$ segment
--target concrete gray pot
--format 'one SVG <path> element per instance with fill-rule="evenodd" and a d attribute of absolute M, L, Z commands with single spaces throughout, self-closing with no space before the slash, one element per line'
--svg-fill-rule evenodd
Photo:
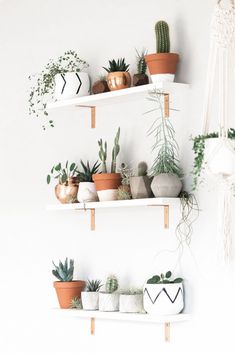
<path fill-rule="evenodd" d="M 147 176 L 135 176 L 130 178 L 130 187 L 133 200 L 134 199 L 148 198 L 152 196 L 151 185 L 151 179 Z"/>
<path fill-rule="evenodd" d="M 155 197 L 178 197 L 182 189 L 182 183 L 180 179 L 177 175 L 168 173 L 164 173 L 154 176 L 154 177 L 151 184 L 151 188 Z"/>

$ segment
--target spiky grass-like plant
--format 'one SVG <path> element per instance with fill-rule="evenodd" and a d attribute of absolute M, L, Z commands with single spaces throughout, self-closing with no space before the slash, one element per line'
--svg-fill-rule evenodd
<path fill-rule="evenodd" d="M 100 166 L 100 163 L 99 165 L 97 160 L 94 165 L 91 168 L 88 160 L 86 166 L 82 160 L 80 161 L 81 165 L 83 169 L 83 172 L 78 172 L 79 181 L 82 182 L 92 182 L 92 175 L 98 173 L 98 170 Z"/>
<path fill-rule="evenodd" d="M 68 258 L 66 257 L 64 264 L 59 260 L 59 264 L 58 266 L 53 262 L 55 269 L 52 270 L 52 274 L 60 281 L 65 282 L 69 282 L 73 280 L 74 266 L 74 260 L 72 259 L 69 260 L 69 264 L 68 262 Z"/>
<path fill-rule="evenodd" d="M 98 292 L 103 285 L 101 284 L 101 280 L 88 280 L 86 286 L 86 291 L 89 292 Z"/>
<path fill-rule="evenodd" d="M 125 72 L 129 71 L 129 64 L 126 64 L 125 62 L 125 58 L 121 58 L 116 61 L 117 60 L 113 60 L 115 59 L 109 61 L 109 66 L 108 68 L 104 67 L 102 68 L 105 70 L 109 73 L 113 72 L 117 72 L 121 71 Z"/>

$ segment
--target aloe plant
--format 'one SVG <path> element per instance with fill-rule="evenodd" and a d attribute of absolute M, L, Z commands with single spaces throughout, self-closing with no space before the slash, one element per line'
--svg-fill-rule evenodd
<path fill-rule="evenodd" d="M 80 182 L 92 182 L 92 175 L 97 173 L 99 169 L 100 165 L 97 160 L 94 165 L 91 168 L 88 160 L 86 166 L 82 160 L 80 162 L 83 169 L 83 172 L 78 171 L 78 175 Z"/>
<path fill-rule="evenodd" d="M 87 281 L 86 290 L 88 292 L 98 292 L 102 286 L 101 281 L 102 280 L 89 280 Z"/>
<path fill-rule="evenodd" d="M 129 71 L 129 64 L 126 64 L 125 62 L 125 58 L 121 58 L 116 61 L 117 60 L 113 60 L 115 59 L 109 61 L 109 68 L 103 67 L 108 73 L 113 72 L 123 71 L 125 72 Z"/>
<path fill-rule="evenodd" d="M 165 274 L 161 273 L 160 275 L 155 275 L 149 279 L 148 278 L 147 284 L 161 284 L 178 283 L 182 283 L 183 281 L 183 279 L 182 278 L 178 278 L 172 279 L 172 273 L 171 271 L 167 271 Z"/>
<path fill-rule="evenodd" d="M 74 266 L 74 260 L 72 259 L 69 260 L 69 264 L 68 262 L 68 258 L 66 257 L 64 264 L 59 260 L 59 265 L 57 265 L 53 262 L 52 262 L 55 268 L 55 269 L 52 270 L 52 274 L 60 281 L 65 282 L 70 282 L 73 280 Z"/>

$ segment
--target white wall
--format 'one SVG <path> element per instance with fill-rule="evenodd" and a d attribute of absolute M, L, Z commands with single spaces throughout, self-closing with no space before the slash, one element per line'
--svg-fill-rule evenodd
<path fill-rule="evenodd" d="M 174 231 L 179 215 L 177 210 L 171 212 L 171 228 L 167 231 L 162 228 L 162 210 L 155 209 L 101 210 L 97 213 L 97 232 L 89 232 L 89 214 L 45 212 L 45 204 L 56 202 L 52 186 L 46 186 L 45 178 L 52 165 L 59 161 L 89 159 L 95 161 L 97 157 L 97 140 L 101 137 L 108 139 L 110 146 L 117 127 L 121 125 L 121 149 L 120 160 L 135 162 L 146 160 L 151 163 L 151 140 L 145 136 L 150 121 L 141 114 L 146 111 L 146 101 L 98 109 L 96 130 L 90 130 L 88 114 L 83 111 L 56 111 L 51 114 L 56 123 L 56 127 L 45 132 L 41 130 L 40 123 L 27 116 L 27 106 L 28 75 L 40 71 L 49 58 L 56 57 L 68 49 L 75 49 L 90 65 L 89 73 L 93 81 L 107 63 L 108 59 L 125 57 L 133 73 L 135 65 L 135 48 L 147 47 L 150 53 L 156 49 L 153 28 L 157 19 L 164 19 L 169 22 L 171 30 L 172 50 L 180 53 L 181 59 L 177 80 L 191 84 L 187 114 L 183 113 L 184 106 L 173 118 L 181 148 L 182 160 L 186 175 L 186 185 L 190 187 L 191 179 L 189 174 L 192 163 L 192 151 L 188 136 L 200 133 L 202 121 L 201 115 L 209 39 L 208 32 L 211 13 L 215 0 L 149 0 L 145 2 L 130 0 L 68 1 L 46 0 L 2 0 L 0 4 L 0 126 L 1 185 L 0 262 L 1 273 L 0 288 L 0 351 L 5 353 L 52 352 L 78 351 L 115 352 L 123 351 L 174 352 L 197 352 L 208 348 L 212 351 L 218 348 L 229 353 L 234 351 L 231 323 L 234 315 L 234 266 L 226 270 L 216 262 L 217 212 L 217 192 L 216 188 L 206 186 L 197 195 L 202 211 L 194 229 L 191 253 L 186 249 L 180 265 L 176 269 L 186 278 L 186 310 L 194 315 L 190 323 L 174 325 L 171 344 L 164 344 L 162 326 L 107 322 L 98 322 L 95 337 L 89 337 L 89 322 L 65 318 L 51 309 L 57 306 L 57 300 L 52 286 L 51 261 L 66 257 L 75 258 L 77 269 L 76 275 L 80 278 L 94 277 L 103 278 L 111 272 L 118 274 L 122 286 L 127 284 L 140 286 L 150 274 L 174 267 L 176 254 L 165 253 L 160 256 L 155 256 L 162 248 L 174 249 L 176 243 Z"/>

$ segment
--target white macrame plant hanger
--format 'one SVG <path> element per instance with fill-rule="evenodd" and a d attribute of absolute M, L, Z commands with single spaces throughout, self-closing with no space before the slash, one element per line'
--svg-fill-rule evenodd
<path fill-rule="evenodd" d="M 221 5 L 223 1 L 219 0 L 216 5 L 212 18 L 211 27 L 211 39 L 207 77 L 206 84 L 205 99 L 203 113 L 203 135 L 208 134 L 212 115 L 212 104 L 218 108 L 218 138 L 215 146 L 205 158 L 204 164 L 206 172 L 211 174 L 220 185 L 220 211 L 219 229 L 222 247 L 223 259 L 228 264 L 233 258 L 233 249 L 231 229 L 231 217 L 232 187 L 235 181 L 235 152 L 228 135 L 228 130 L 229 126 L 228 119 L 228 71 L 229 63 L 233 64 L 232 58 L 234 53 L 235 19 L 235 11 L 234 0 L 230 0 L 230 3 L 226 6 Z M 214 163 L 219 161 L 225 151 L 225 156 L 229 154 L 234 164 L 234 171 L 228 172 L 219 171 L 215 173 L 212 167 Z M 218 83 L 219 95 L 217 100 L 215 101 L 213 93 L 216 72 L 218 72 Z"/>

